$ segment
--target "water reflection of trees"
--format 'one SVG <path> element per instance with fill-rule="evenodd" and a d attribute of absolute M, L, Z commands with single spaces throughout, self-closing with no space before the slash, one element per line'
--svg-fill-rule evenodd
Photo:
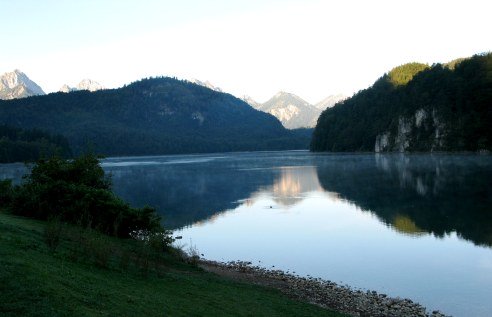
<path fill-rule="evenodd" d="M 409 234 L 417 234 L 428 232 L 440 237 L 455 230 L 460 237 L 481 245 L 492 246 L 492 161 L 490 156 L 458 155 L 376 155 L 363 158 L 359 156 L 346 156 L 344 160 L 332 160 L 318 166 L 317 170 L 320 183 L 325 190 L 337 192 L 345 199 L 351 201 L 363 209 L 375 213 L 380 220 L 401 232 Z"/>
<path fill-rule="evenodd" d="M 121 168 L 111 168 L 114 189 L 116 193 L 135 206 L 149 205 L 155 207 L 164 217 L 165 225 L 173 229 L 189 225 L 209 218 L 215 214 L 237 207 L 242 199 L 247 199 L 259 188 L 273 183 L 276 175 L 270 170 L 254 170 L 236 169 L 232 166 L 225 166 L 221 164 L 213 163 L 207 164 L 161 165 L 151 166 L 133 166 Z"/>
<path fill-rule="evenodd" d="M 381 221 L 402 233 L 414 235 L 430 233 L 441 237 L 456 230 L 458 235 L 479 245 L 492 246 L 492 156 L 460 155 L 332 155 L 312 157 L 301 154 L 256 154 L 244 155 L 227 160 L 186 164 L 165 164 L 106 167 L 112 173 L 115 192 L 136 207 L 147 205 L 156 207 L 163 215 L 167 226 L 177 228 L 209 219 L 216 214 L 233 209 L 243 203 L 248 204 L 265 195 L 285 209 L 302 201 L 308 192 L 324 190 L 352 202 L 363 209 L 373 212 Z M 18 182 L 26 170 L 23 164 L 0 165 L 0 178 L 12 178 Z"/>

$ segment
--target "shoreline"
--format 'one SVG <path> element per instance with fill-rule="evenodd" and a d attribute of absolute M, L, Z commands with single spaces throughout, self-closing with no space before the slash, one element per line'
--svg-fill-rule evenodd
<path fill-rule="evenodd" d="M 278 270 L 271 270 L 256 266 L 252 266 L 251 262 L 240 261 L 222 262 L 200 259 L 196 264 L 201 268 L 209 272 L 238 281 L 274 288 L 293 298 L 353 316 L 370 317 L 408 316 L 427 317 L 450 317 L 439 311 L 428 312 L 425 307 L 409 299 L 404 299 L 397 297 L 392 297 L 373 291 L 354 290 L 347 286 L 342 286 L 330 281 L 311 277 L 302 277 Z"/>

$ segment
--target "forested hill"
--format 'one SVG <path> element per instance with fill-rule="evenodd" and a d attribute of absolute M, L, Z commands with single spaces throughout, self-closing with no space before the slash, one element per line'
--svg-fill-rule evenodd
<path fill-rule="evenodd" d="M 196 84 L 171 78 L 163 77 L 142 80 L 118 89 L 94 91 L 79 91 L 67 93 L 58 93 L 15 100 L 0 101 L 0 124 L 28 128 L 38 128 L 63 135 L 68 139 L 75 154 L 88 150 L 105 155 L 145 155 L 175 153 L 290 149 L 307 148 L 309 141 L 307 136 L 286 130 L 277 119 L 270 115 L 256 110 L 244 102 L 228 94 L 218 92 Z"/>
<path fill-rule="evenodd" d="M 0 125 L 0 163 L 6 163 L 26 161 L 35 161 L 42 157 L 48 157 L 54 155 L 62 157 L 70 157 L 72 154 L 67 140 L 63 137 L 59 135 L 52 135 L 36 129 L 27 130 Z"/>
<path fill-rule="evenodd" d="M 471 58 L 457 60 L 447 64 L 436 64 L 431 66 L 415 63 L 408 64 L 397 67 L 376 81 L 373 86 L 356 94 L 352 97 L 323 112 L 318 121 L 311 143 L 311 151 L 374 151 L 378 152 L 395 151 L 467 151 L 492 150 L 492 53 L 471 56 Z"/>

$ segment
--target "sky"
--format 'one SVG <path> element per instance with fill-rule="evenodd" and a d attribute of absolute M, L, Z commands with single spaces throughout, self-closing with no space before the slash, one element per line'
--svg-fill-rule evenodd
<path fill-rule="evenodd" d="M 264 102 L 280 90 L 294 93 L 314 104 L 329 95 L 341 93 L 348 95 L 368 87 L 377 79 L 394 67 L 408 62 L 439 63 L 492 50 L 492 43 L 490 15 L 492 4 L 489 0 L 446 1 L 432 0 L 421 1 L 375 0 L 370 1 L 348 0 L 211 0 L 207 1 L 189 0 L 172 1 L 142 0 L 137 1 L 125 0 L 26 0 L 20 1 L 0 0 L 0 20 L 4 26 L 0 30 L 0 74 L 19 68 L 47 92 L 57 91 L 64 84 L 74 86 L 84 78 L 96 80 L 107 88 L 116 88 L 143 78 L 154 76 L 166 76 L 207 81 L 236 96 L 248 95 L 260 102 Z"/>

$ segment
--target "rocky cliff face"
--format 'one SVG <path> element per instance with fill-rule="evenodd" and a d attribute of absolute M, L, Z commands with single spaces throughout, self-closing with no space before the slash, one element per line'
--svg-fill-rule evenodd
<path fill-rule="evenodd" d="M 13 72 L 9 72 L 4 74 L 0 77 L 0 99 L 6 100 L 13 99 L 21 98 L 38 95 L 43 95 L 45 94 L 41 87 L 27 77 L 24 73 L 19 70 L 14 70 Z"/>
<path fill-rule="evenodd" d="M 411 116 L 405 117 L 401 115 L 398 119 L 398 124 L 396 128 L 392 130 L 383 132 L 377 135 L 374 147 L 374 151 L 378 153 L 383 152 L 404 152 L 415 149 L 418 144 L 428 144 L 427 149 L 434 151 L 445 150 L 445 139 L 447 135 L 446 126 L 439 117 L 438 113 L 435 109 L 427 110 L 420 108 Z"/>
<path fill-rule="evenodd" d="M 194 79 L 189 80 L 189 82 L 205 87 L 218 92 L 223 92 L 223 90 L 221 88 L 214 85 L 211 82 L 207 81 L 203 81 L 194 78 Z"/>
<path fill-rule="evenodd" d="M 289 129 L 306 128 L 311 128 L 315 126 L 318 118 L 322 111 L 334 105 L 338 102 L 347 98 L 343 95 L 332 95 L 313 105 L 293 94 L 285 92 L 280 92 L 263 104 L 257 102 L 248 96 L 243 96 L 241 99 L 256 109 L 271 114 L 279 119 L 284 126 Z"/>
<path fill-rule="evenodd" d="M 334 106 L 335 104 L 348 98 L 346 95 L 340 94 L 336 94 L 338 95 L 331 95 L 322 100 L 314 105 L 316 108 L 322 111 L 328 108 L 330 108 Z"/>
<path fill-rule="evenodd" d="M 291 129 L 313 127 L 316 125 L 316 121 L 319 116 L 321 111 L 301 98 L 293 94 L 285 92 L 279 92 L 269 100 L 263 104 L 259 109 L 260 110 L 271 114 L 278 118 L 286 128 Z"/>
<path fill-rule="evenodd" d="M 239 98 L 248 104 L 255 109 L 260 110 L 262 106 L 262 104 L 258 102 L 251 97 L 247 95 L 245 95 Z"/>
<path fill-rule="evenodd" d="M 353 96 L 324 111 L 318 120 L 311 143 L 311 151 L 344 151 L 407 152 L 442 151 L 492 151 L 492 113 L 491 109 L 492 99 L 492 53 L 484 53 L 456 62 L 452 68 L 446 64 L 435 64 L 431 66 L 417 63 L 410 63 L 396 67 L 381 77 L 370 87 L 360 91 Z"/>
<path fill-rule="evenodd" d="M 92 92 L 104 89 L 104 86 L 103 86 L 99 83 L 93 80 L 89 79 L 84 79 L 75 87 L 71 87 L 66 84 L 61 87 L 59 91 L 67 93 L 73 91 L 87 90 Z"/>

